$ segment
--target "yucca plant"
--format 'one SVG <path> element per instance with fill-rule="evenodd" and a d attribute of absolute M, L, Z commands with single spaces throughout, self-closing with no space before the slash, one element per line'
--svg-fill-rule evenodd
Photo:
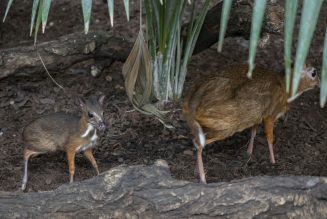
<path fill-rule="evenodd" d="M 162 106 L 163 101 L 179 99 L 181 96 L 187 71 L 187 65 L 191 57 L 198 36 L 208 9 L 209 1 L 206 0 L 198 15 L 195 10 L 195 2 L 191 3 L 192 7 L 192 13 L 190 19 L 187 36 L 182 38 L 181 33 L 182 25 L 182 21 L 187 1 L 179 1 L 171 0 L 157 1 L 145 0 L 147 32 L 147 40 L 143 38 L 143 31 L 141 27 L 138 37 L 130 54 L 123 68 L 123 74 L 125 78 L 125 87 L 129 98 L 135 109 L 143 113 L 155 116 L 160 121 L 167 127 L 172 127 L 167 120 L 165 116 L 167 112 L 160 109 L 156 106 Z M 142 24 L 142 20 L 140 16 L 140 24 Z M 147 42 L 148 46 L 144 45 Z"/>
<path fill-rule="evenodd" d="M 186 38 L 181 36 L 181 18 L 185 9 L 186 0 L 174 1 L 176 0 L 145 0 L 147 34 L 145 40 L 148 44 L 151 60 L 151 71 L 153 76 L 152 83 L 152 95 L 159 101 L 178 99 L 181 95 L 189 61 L 205 16 L 208 9 L 208 4 L 209 0 L 205 0 L 203 4 L 196 4 L 193 0 L 188 2 L 192 4 L 192 15 Z M 294 76 L 291 81 L 290 72 L 291 52 L 294 24 L 298 0 L 285 0 L 285 39 L 284 49 L 285 53 L 286 85 L 288 91 L 294 94 L 298 86 L 300 75 L 300 70 L 305 61 L 317 21 L 323 0 L 303 0 L 303 6 L 295 60 L 294 61 Z M 260 35 L 261 27 L 267 0 L 254 0 L 253 13 L 249 52 L 249 68 L 248 77 L 251 77 L 254 66 L 256 49 Z M 51 4 L 51 0 L 33 0 L 31 23 L 31 35 L 34 30 L 36 40 L 37 33 L 42 23 L 42 31 L 44 32 Z M 324 47 L 322 73 L 322 78 L 320 102 L 322 107 L 325 105 L 327 97 L 327 35 L 326 37 Z M 224 0 L 222 16 L 220 23 L 221 30 L 219 36 L 218 50 L 221 51 L 225 32 L 227 27 L 228 18 L 233 0 Z M 81 0 L 83 11 L 85 33 L 88 33 L 91 14 L 92 0 Z M 113 26 L 114 10 L 114 0 L 108 0 L 108 9 L 111 23 Z M 125 7 L 127 18 L 129 18 L 129 0 L 124 0 Z M 4 21 L 14 0 L 8 0 Z M 292 87 L 292 91 L 288 90 Z"/>
<path fill-rule="evenodd" d="M 180 99 L 187 71 L 187 66 L 192 54 L 205 17 L 208 10 L 209 0 L 205 0 L 200 9 L 196 8 L 196 1 L 191 1 L 192 12 L 189 20 L 189 24 L 186 38 L 181 38 L 182 20 L 184 14 L 187 1 L 183 0 L 178 1 L 172 0 L 155 1 L 149 0 L 145 0 L 146 15 L 147 23 L 148 43 L 152 61 L 153 69 L 153 86 L 155 97 L 160 101 Z"/>

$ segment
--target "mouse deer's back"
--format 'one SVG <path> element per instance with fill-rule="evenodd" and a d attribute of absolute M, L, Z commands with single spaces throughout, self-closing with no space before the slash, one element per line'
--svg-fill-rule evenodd
<path fill-rule="evenodd" d="M 23 140 L 28 148 L 42 152 L 46 152 L 59 150 L 63 150 L 64 145 L 68 140 L 70 136 L 78 135 L 80 130 L 80 118 L 74 115 L 65 113 L 56 113 L 41 117 L 35 120 L 27 126 L 25 128 L 23 132 Z"/>

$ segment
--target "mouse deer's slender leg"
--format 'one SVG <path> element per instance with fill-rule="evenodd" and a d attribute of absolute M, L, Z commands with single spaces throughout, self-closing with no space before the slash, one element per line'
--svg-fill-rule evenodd
<path fill-rule="evenodd" d="M 252 127 L 251 132 L 251 136 L 248 147 L 247 152 L 248 156 L 251 157 L 253 152 L 254 143 L 254 139 L 256 135 L 257 129 L 256 125 Z"/>
<path fill-rule="evenodd" d="M 84 151 L 85 158 L 86 157 L 90 162 L 96 171 L 98 176 L 99 174 L 98 166 L 92 152 L 92 149 L 90 148 Z"/>
<path fill-rule="evenodd" d="M 75 156 L 75 150 L 71 149 L 69 149 L 66 151 L 69 168 L 70 182 L 71 184 L 73 181 L 74 174 L 75 170 L 75 160 L 74 162 Z"/>
<path fill-rule="evenodd" d="M 23 191 L 27 188 L 26 187 L 28 176 L 28 161 L 30 157 L 34 152 L 35 154 L 35 152 L 30 150 L 26 148 L 25 147 L 24 154 L 24 173 L 23 180 L 21 188 Z"/>
<path fill-rule="evenodd" d="M 205 184 L 206 184 L 206 179 L 204 169 L 202 157 L 202 152 L 203 148 L 200 144 L 197 148 L 197 167 L 200 179 L 201 182 Z"/>
<path fill-rule="evenodd" d="M 263 120 L 264 126 L 264 128 L 268 144 L 270 156 L 270 160 L 274 165 L 275 161 L 273 149 L 273 137 L 274 119 L 270 116 Z"/>
<path fill-rule="evenodd" d="M 205 134 L 203 132 L 202 128 L 199 123 L 195 121 L 193 131 L 195 139 L 193 140 L 194 144 L 197 149 L 197 155 L 196 162 L 197 172 L 200 178 L 200 181 L 205 184 L 206 184 L 206 179 L 205 175 L 203 162 L 202 157 L 202 152 L 206 142 L 205 138 Z"/>

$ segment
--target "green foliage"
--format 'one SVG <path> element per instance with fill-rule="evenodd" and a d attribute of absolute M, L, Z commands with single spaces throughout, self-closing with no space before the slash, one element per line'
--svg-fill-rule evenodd
<path fill-rule="evenodd" d="M 302 11 L 300 27 L 296 55 L 294 69 L 294 74 L 292 84 L 292 95 L 295 95 L 299 84 L 301 71 L 306 59 L 314 31 L 316 26 L 320 10 L 323 0 L 304 0 Z"/>
<path fill-rule="evenodd" d="M 113 26 L 114 11 L 114 0 L 107 0 L 108 8 L 108 10 L 110 18 L 111 26 Z"/>
<path fill-rule="evenodd" d="M 295 20 L 298 0 L 286 0 L 285 5 L 285 26 L 284 32 L 285 36 L 284 45 L 284 57 L 286 72 L 286 88 L 289 93 L 290 85 L 292 85 L 292 96 L 296 93 L 300 79 L 300 72 L 305 63 L 309 48 L 318 19 L 323 0 L 317 0 L 313 1 L 309 0 L 304 0 L 301 17 L 301 20 L 295 61 L 293 77 L 291 83 L 291 65 L 292 61 L 291 57 L 292 51 L 292 40 Z M 257 45 L 260 34 L 261 26 L 265 9 L 266 0 L 256 0 L 254 4 L 251 30 L 249 54 L 249 66 L 248 77 L 251 77 L 254 66 L 254 62 Z M 321 91 L 320 101 L 322 107 L 325 103 L 327 94 L 326 63 L 326 54 L 327 52 L 324 52 Z M 224 29 L 227 22 L 226 14 L 230 13 L 228 8 L 229 0 L 224 0 L 224 5 L 222 15 L 220 36 L 223 36 L 225 31 Z M 222 37 L 220 37 L 218 49 L 222 47 Z M 325 51 L 327 46 L 327 40 L 325 40 Z"/>
<path fill-rule="evenodd" d="M 253 11 L 251 27 L 250 45 L 249 50 L 249 70 L 247 74 L 247 75 L 250 79 L 252 76 L 252 72 L 254 68 L 254 63 L 256 51 L 257 46 L 261 30 L 262 23 L 265 9 L 266 5 L 266 0 L 255 0 Z"/>
<path fill-rule="evenodd" d="M 84 26 L 84 30 L 85 34 L 87 34 L 89 29 L 89 25 L 91 16 L 92 2 L 92 0 L 82 0 L 82 8 L 83 14 Z M 108 3 L 109 5 L 109 0 Z"/>
<path fill-rule="evenodd" d="M 323 65 L 322 69 L 321 84 L 321 88 L 320 103 L 321 107 L 325 107 L 324 106 L 326 102 L 327 96 L 327 28 L 326 28 L 324 44 L 323 57 Z"/>
<path fill-rule="evenodd" d="M 34 42 L 36 43 L 37 38 L 37 34 L 41 24 L 42 24 L 42 31 L 44 34 L 47 21 L 51 4 L 51 0 L 34 0 L 33 2 L 32 13 L 30 31 L 30 35 L 32 35 L 34 25 L 35 25 L 34 34 Z M 36 17 L 36 22 L 35 20 Z"/>
<path fill-rule="evenodd" d="M 288 93 L 290 89 L 291 74 L 292 54 L 292 42 L 294 26 L 296 15 L 298 0 L 286 0 L 285 5 L 285 21 L 284 32 L 288 34 L 285 34 L 284 47 L 284 58 L 286 78 L 286 89 Z"/>
<path fill-rule="evenodd" d="M 129 22 L 129 16 L 130 18 L 129 13 L 129 0 L 123 0 L 125 9 L 126 17 L 127 15 L 127 19 Z"/>
<path fill-rule="evenodd" d="M 51 0 L 43 0 L 42 15 L 42 33 L 46 32 L 45 31 L 45 29 L 48 17 L 50 7 L 51 3 Z"/>
<path fill-rule="evenodd" d="M 184 13 L 185 6 L 187 1 L 185 0 L 178 1 L 172 0 L 166 0 L 161 2 L 157 0 L 145 0 L 148 37 L 148 43 L 152 61 L 154 79 L 153 83 L 154 95 L 160 101 L 177 99 L 181 97 L 182 92 L 187 70 L 187 65 L 193 52 L 195 44 L 199 34 L 206 14 L 208 10 L 209 0 L 206 0 L 198 13 L 194 10 L 196 9 L 194 0 L 192 3 L 192 13 L 186 38 L 181 38 L 181 32 L 182 26 L 181 19 Z"/>
<path fill-rule="evenodd" d="M 40 0 L 35 0 L 33 1 L 32 12 L 31 20 L 30 29 L 30 37 L 32 34 L 35 22 L 35 18 L 37 13 L 38 7 Z"/>
<path fill-rule="evenodd" d="M 229 16 L 232 4 L 232 0 L 224 0 L 223 3 L 223 7 L 220 24 L 219 40 L 218 43 L 218 52 L 221 52 L 225 34 L 226 31 L 229 18 Z"/>
<path fill-rule="evenodd" d="M 3 20 L 3 22 L 5 22 L 7 15 L 12 4 L 13 0 L 8 0 L 8 4 L 7 5 L 5 14 Z"/>
<path fill-rule="evenodd" d="M 178 1 L 172 0 L 144 0 L 145 2 L 147 25 L 147 40 L 150 54 L 153 78 L 152 85 L 152 94 L 159 100 L 167 100 L 180 98 L 187 71 L 187 65 L 191 56 L 209 6 L 209 0 L 206 0 L 201 6 L 196 7 L 195 1 L 183 0 Z M 300 70 L 305 62 L 317 21 L 323 0 L 304 0 L 294 67 L 294 77 L 291 79 L 291 68 L 292 40 L 298 0 L 285 0 L 285 24 L 284 57 L 286 73 L 286 83 L 287 91 L 289 91 L 292 83 L 292 94 L 294 95 L 298 86 L 300 78 Z M 261 29 L 266 4 L 266 0 L 255 0 L 253 10 L 252 23 L 249 50 L 249 69 L 248 76 L 251 77 L 251 73 L 254 66 L 255 55 Z M 37 34 L 42 24 L 42 31 L 44 33 L 51 5 L 52 0 L 33 0 L 30 30 L 30 35 L 34 32 L 34 39 L 37 40 Z M 232 0 L 224 0 L 223 5 L 223 10 L 220 25 L 221 29 L 219 35 L 218 51 L 222 48 L 224 36 L 226 31 Z M 322 74 L 321 94 L 320 98 L 321 106 L 325 104 L 327 95 L 326 56 L 327 39 L 325 41 Z M 187 2 L 192 5 L 192 14 L 186 37 L 181 37 L 181 31 L 182 27 L 181 20 Z M 85 33 L 88 33 L 91 16 L 92 0 L 81 0 L 83 15 Z M 108 8 L 111 24 L 113 26 L 114 14 L 114 0 L 108 0 Z M 123 0 L 124 5 L 127 18 L 129 21 L 129 0 Z M 8 0 L 6 10 L 3 19 L 5 21 L 13 1 L 14 0 Z"/>

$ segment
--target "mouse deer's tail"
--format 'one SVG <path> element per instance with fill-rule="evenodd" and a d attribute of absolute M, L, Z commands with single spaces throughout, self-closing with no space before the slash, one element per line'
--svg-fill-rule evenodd
<path fill-rule="evenodd" d="M 184 113 L 185 118 L 187 123 L 191 130 L 191 132 L 194 138 L 193 140 L 195 145 L 198 149 L 198 147 L 204 148 L 205 146 L 206 139 L 205 134 L 202 127 L 199 122 L 195 120 L 194 115 L 191 114 L 193 113 Z"/>
<path fill-rule="evenodd" d="M 184 101 L 183 108 L 183 113 L 188 124 L 194 137 L 194 143 L 196 147 L 202 146 L 200 147 L 204 148 L 206 139 L 205 140 L 205 135 L 202 128 L 200 124 L 195 118 L 195 106 L 192 106 L 195 104 L 190 103 L 190 97 L 187 96 Z"/>
<path fill-rule="evenodd" d="M 206 139 L 205 134 L 203 131 L 203 130 L 201 126 L 197 121 L 193 120 L 192 129 L 192 130 L 194 137 L 194 143 L 196 147 L 200 147 L 199 146 L 203 148 L 205 147 L 205 143 Z"/>

